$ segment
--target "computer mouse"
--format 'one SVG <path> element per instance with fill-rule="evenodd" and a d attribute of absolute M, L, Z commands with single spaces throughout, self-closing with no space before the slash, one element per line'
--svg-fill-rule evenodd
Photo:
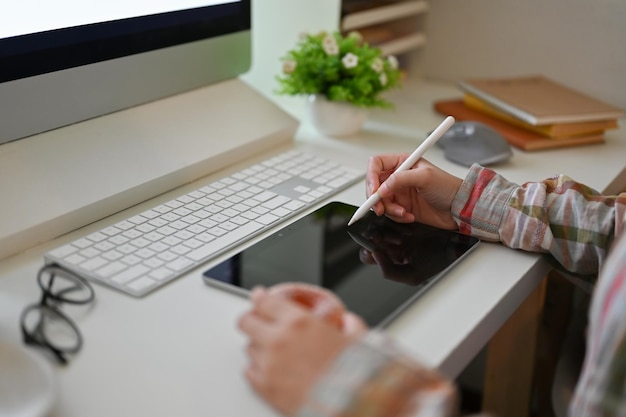
<path fill-rule="evenodd" d="M 461 121 L 456 123 L 438 140 L 437 145 L 444 149 L 444 156 L 449 160 L 465 166 L 471 166 L 474 162 L 484 166 L 500 163 L 509 160 L 513 155 L 511 147 L 504 137 L 494 129 L 483 123 L 472 121 Z"/>

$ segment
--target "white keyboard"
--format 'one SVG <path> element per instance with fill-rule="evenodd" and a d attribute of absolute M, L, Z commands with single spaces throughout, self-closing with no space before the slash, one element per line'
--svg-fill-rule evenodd
<path fill-rule="evenodd" d="M 112 287 L 134 296 L 141 296 L 178 277 L 192 268 L 209 260 L 346 188 L 364 177 L 364 173 L 320 157 L 293 150 L 275 156 L 122 221 L 45 253 L 46 263 L 56 263 L 89 279 Z"/>

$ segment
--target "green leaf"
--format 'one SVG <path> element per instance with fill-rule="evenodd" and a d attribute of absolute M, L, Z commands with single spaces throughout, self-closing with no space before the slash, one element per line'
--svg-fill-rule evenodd
<path fill-rule="evenodd" d="M 391 108 L 392 104 L 379 96 L 383 92 L 399 86 L 401 79 L 400 71 L 394 68 L 382 55 L 380 50 L 362 42 L 359 36 L 350 36 L 344 37 L 337 31 L 331 33 L 325 32 L 314 34 L 308 34 L 301 38 L 294 49 L 288 51 L 280 60 L 284 63 L 296 64 L 294 69 L 276 76 L 278 87 L 277 94 L 298 95 L 323 94 L 331 101 L 342 101 L 365 107 L 374 107 Z M 356 57 L 357 65 L 351 68 L 346 67 L 344 59 L 348 53 Z M 385 84 L 381 83 L 381 73 L 374 69 L 373 64 L 380 59 L 382 63 L 382 69 L 387 80 Z M 349 58 L 348 63 L 354 63 Z M 329 52 L 339 52 L 334 54 Z"/>

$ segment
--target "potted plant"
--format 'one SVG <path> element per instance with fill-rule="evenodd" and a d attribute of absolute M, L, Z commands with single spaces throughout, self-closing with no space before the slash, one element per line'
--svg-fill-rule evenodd
<path fill-rule="evenodd" d="M 316 34 L 303 34 L 295 48 L 289 51 L 282 57 L 283 71 L 277 78 L 279 85 L 277 94 L 298 95 L 308 96 L 308 104 L 313 124 L 323 133 L 334 135 L 348 135 L 357 132 L 365 120 L 368 109 L 373 107 L 392 108 L 392 103 L 382 97 L 382 93 L 399 85 L 401 76 L 395 56 L 383 57 L 380 49 L 367 44 L 357 32 L 353 32 L 344 37 L 340 33 L 336 32 L 320 32 Z"/>

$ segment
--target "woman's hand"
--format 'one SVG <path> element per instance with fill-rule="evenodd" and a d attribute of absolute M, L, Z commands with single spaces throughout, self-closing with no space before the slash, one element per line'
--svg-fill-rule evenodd
<path fill-rule="evenodd" d="M 397 222 L 408 223 L 416 221 L 444 229 L 453 230 L 457 229 L 457 225 L 451 214 L 451 204 L 462 183 L 462 179 L 456 177 L 436 167 L 424 159 L 420 159 L 414 167 L 408 170 L 391 175 L 410 154 L 386 154 L 371 157 L 368 164 L 366 179 L 366 187 L 367 197 L 377 191 L 381 199 L 373 208 L 377 215 L 385 215 Z"/>
<path fill-rule="evenodd" d="M 304 403 L 310 390 L 324 372 L 345 348 L 366 332 L 367 328 L 361 319 L 351 313 L 345 313 L 343 331 L 338 330 L 298 304 L 278 296 L 269 295 L 265 290 L 258 288 L 251 293 L 252 309 L 239 319 L 239 327 L 249 338 L 247 352 L 250 362 L 244 374 L 252 387 L 270 404 L 285 415 L 293 416 Z"/>

